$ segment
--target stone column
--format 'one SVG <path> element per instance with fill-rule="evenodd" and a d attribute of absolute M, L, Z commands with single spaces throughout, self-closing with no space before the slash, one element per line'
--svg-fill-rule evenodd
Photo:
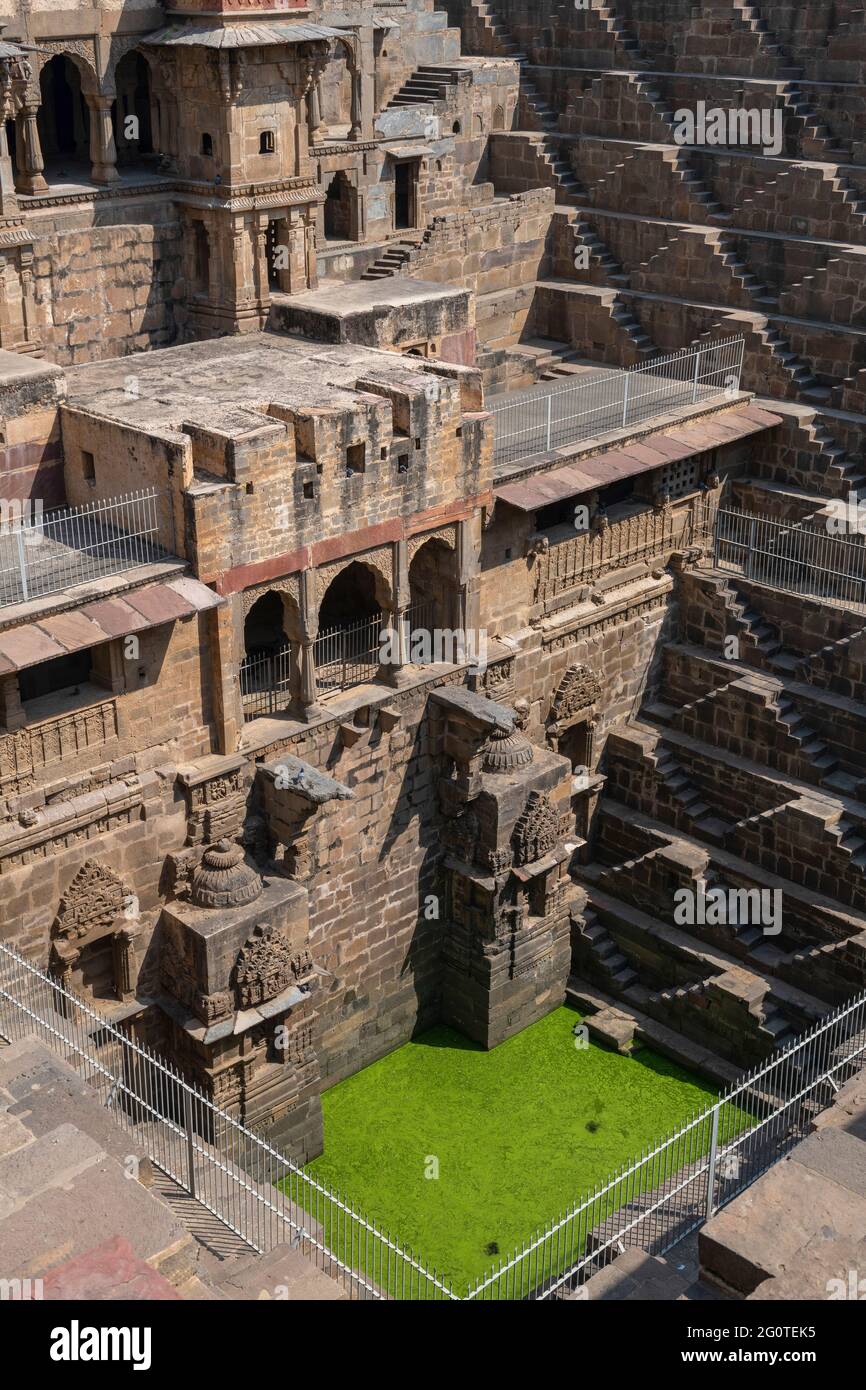
<path fill-rule="evenodd" d="M 480 632 L 480 600 L 479 545 L 476 539 L 477 516 L 457 523 L 458 603 L 458 628 L 463 632 L 463 646 L 468 655 L 475 658 L 476 665 L 483 664 L 486 657 L 486 633 Z"/>
<path fill-rule="evenodd" d="M 300 671 L 302 718 L 309 721 L 321 712 L 317 702 L 317 690 L 314 645 L 318 631 L 318 604 L 316 588 L 316 571 L 308 568 L 301 573 L 300 596 L 300 618 L 301 632 L 299 665 Z"/>
<path fill-rule="evenodd" d="M 42 154 L 37 122 L 38 106 L 26 104 L 22 108 L 18 122 L 19 147 L 17 155 L 17 171 L 16 186 L 20 192 L 27 194 L 36 194 L 46 191 L 48 186 L 44 176 L 44 163 Z"/>
<path fill-rule="evenodd" d="M 316 215 L 317 205 L 314 205 L 305 212 L 304 231 L 307 288 L 313 290 L 318 287 L 317 254 L 316 247 Z"/>
<path fill-rule="evenodd" d="M 137 924 L 130 923 L 119 929 L 115 934 L 112 941 L 115 991 L 119 1000 L 125 1002 L 134 997 L 136 980 L 136 960 L 134 942 L 139 930 Z"/>
<path fill-rule="evenodd" d="M 323 128 L 322 113 L 321 90 L 320 79 L 316 78 L 312 82 L 307 99 L 308 108 L 309 140 L 311 144 L 315 144 Z"/>
<path fill-rule="evenodd" d="M 90 155 L 92 168 L 91 175 L 93 182 L 101 184 L 110 184 L 118 180 L 119 176 L 116 166 L 117 158 L 111 114 L 112 97 L 89 94 L 86 98 L 90 113 Z"/>
<path fill-rule="evenodd" d="M 18 210 L 18 203 L 16 195 L 14 178 L 6 131 L 5 120 L 0 111 L 0 216 L 7 216 L 14 215 Z"/>
<path fill-rule="evenodd" d="M 350 140 L 362 140 L 362 73 L 358 67 L 353 67 L 351 74 L 351 108 L 350 117 L 351 123 Z"/>
<path fill-rule="evenodd" d="M 393 660 L 381 670 L 380 674 L 390 685 L 399 685 L 410 656 L 409 647 L 408 616 L 411 600 L 409 577 L 408 542 L 402 538 L 394 546 L 393 564 L 394 584 L 393 582 L 394 598 L 389 620 L 394 634 L 391 643 Z"/>

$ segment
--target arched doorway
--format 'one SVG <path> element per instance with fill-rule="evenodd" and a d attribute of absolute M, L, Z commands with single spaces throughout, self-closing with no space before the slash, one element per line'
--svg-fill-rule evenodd
<path fill-rule="evenodd" d="M 292 645 L 298 634 L 296 611 L 289 596 L 271 589 L 257 599 L 250 608 L 244 623 L 244 656 L 240 669 L 241 696 L 245 720 L 283 711 L 294 702 L 299 692 L 299 679 L 296 648 Z"/>
<path fill-rule="evenodd" d="M 379 669 L 383 626 L 383 616 L 375 571 L 361 562 L 353 561 L 333 579 L 323 597 L 319 611 L 319 630 L 314 652 L 318 690 L 322 692 L 344 689 L 375 679 Z"/>
<path fill-rule="evenodd" d="M 112 106 L 112 115 L 118 163 L 128 166 L 136 164 L 147 156 L 155 154 L 150 69 L 148 62 L 139 52 L 131 51 L 120 60 L 115 73 L 116 99 Z"/>
<path fill-rule="evenodd" d="M 47 169 L 53 168 L 55 175 L 74 171 L 75 165 L 83 165 L 90 169 L 90 112 L 82 90 L 81 75 L 75 63 L 65 55 L 57 55 L 46 63 L 40 74 L 41 105 L 36 119 L 41 146 Z"/>
<path fill-rule="evenodd" d="M 428 648 L 431 653 L 431 660 L 453 660 L 444 648 L 442 639 L 437 642 L 436 635 L 455 630 L 458 624 L 458 591 L 456 557 L 455 552 L 441 538 L 431 538 L 420 547 L 410 564 L 409 571 L 410 593 L 409 623 L 410 629 L 410 654 L 414 652 L 413 661 Z"/>
<path fill-rule="evenodd" d="M 354 193 L 346 173 L 341 170 L 335 174 L 326 191 L 326 199 L 324 209 L 324 232 L 326 240 L 345 241 L 354 239 Z"/>

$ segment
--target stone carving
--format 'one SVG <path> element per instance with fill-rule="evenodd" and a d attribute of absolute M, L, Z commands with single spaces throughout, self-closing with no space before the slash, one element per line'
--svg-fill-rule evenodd
<path fill-rule="evenodd" d="M 348 557 L 320 568 L 316 570 L 316 588 L 318 601 L 320 604 L 329 586 L 341 571 L 356 561 L 377 571 L 384 584 L 384 596 L 389 602 L 393 596 L 394 570 L 392 548 L 387 546 Z"/>
<path fill-rule="evenodd" d="M 69 941 L 80 939 L 96 931 L 111 928 L 124 913 L 127 896 L 120 879 L 112 872 L 93 860 L 88 860 L 74 877 L 62 897 L 52 931 L 52 936 Z"/>
<path fill-rule="evenodd" d="M 512 838 L 514 849 L 514 861 L 517 866 L 531 864 L 551 853 L 558 844 L 560 831 L 559 820 L 547 796 L 536 791 L 532 791 L 517 823 Z"/>
<path fill-rule="evenodd" d="M 310 972 L 312 965 L 308 950 L 293 952 L 289 942 L 274 925 L 259 922 L 251 936 L 239 953 L 232 977 L 238 1009 L 253 1008 L 272 999 Z"/>
<path fill-rule="evenodd" d="M 601 694 L 601 686 L 598 676 L 586 665 L 576 665 L 566 672 L 555 695 L 551 709 L 551 718 L 558 723 L 568 720 L 597 702 Z"/>
<path fill-rule="evenodd" d="M 246 863 L 243 848 L 227 840 L 221 840 L 206 851 L 192 879 L 190 899 L 194 906 L 208 908 L 235 908 L 254 902 L 261 894 L 263 887 L 261 877 Z"/>
<path fill-rule="evenodd" d="M 267 593 L 273 591 L 288 595 L 299 610 L 300 606 L 300 580 L 298 574 L 293 574 L 255 587 L 243 592 L 242 597 L 243 612 L 245 619 L 256 602 Z"/>
<path fill-rule="evenodd" d="M 59 55 L 70 58 L 77 66 L 81 75 L 82 91 L 92 95 L 97 94 L 100 90 L 95 43 L 88 39 L 66 39 L 62 40 L 40 40 L 38 51 L 33 56 L 40 69 L 53 57 Z"/>
<path fill-rule="evenodd" d="M 531 764 L 534 757 L 534 751 L 524 731 L 528 721 L 530 710 L 528 701 L 521 699 L 515 702 L 515 727 L 510 731 L 498 727 L 492 731 L 485 746 L 482 761 L 484 772 L 506 773 Z"/>
<path fill-rule="evenodd" d="M 440 540 L 453 550 L 456 550 L 456 526 L 450 525 L 432 531 L 412 536 L 408 542 L 408 555 L 410 563 L 419 550 L 429 541 Z"/>

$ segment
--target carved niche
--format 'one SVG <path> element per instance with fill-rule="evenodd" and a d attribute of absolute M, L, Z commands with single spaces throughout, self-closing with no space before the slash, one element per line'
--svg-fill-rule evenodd
<path fill-rule="evenodd" d="M 597 702 L 601 695 L 601 685 L 598 676 L 586 665 L 576 665 L 567 670 L 558 688 L 552 704 L 550 718 L 558 726 L 562 727 L 574 721 Z"/>
<path fill-rule="evenodd" d="M 523 811 L 516 824 L 512 839 L 515 866 L 531 864 L 553 852 L 559 842 L 560 834 L 559 820 L 548 797 L 537 791 L 531 791 Z"/>
<path fill-rule="evenodd" d="M 294 951 L 285 937 L 274 925 L 262 922 L 256 925 L 252 934 L 240 951 L 233 971 L 232 982 L 235 990 L 237 1007 L 243 1009 L 253 1008 L 270 1000 L 307 976 L 312 971 L 312 962 L 308 950 Z"/>
<path fill-rule="evenodd" d="M 134 942 L 139 926 L 137 916 L 129 913 L 130 904 L 135 902 L 115 873 L 94 861 L 89 859 L 73 878 L 63 895 L 51 931 L 50 967 L 66 987 L 73 985 L 72 972 L 81 965 L 84 952 L 110 948 L 110 983 L 118 999 L 129 999 L 134 991 L 135 963 Z"/>
<path fill-rule="evenodd" d="M 112 927 L 123 914 L 127 899 L 127 894 L 119 878 L 111 871 L 92 860 L 88 860 L 71 881 L 62 897 L 52 930 L 52 936 L 66 940 L 76 940 L 90 935 L 96 931 Z"/>

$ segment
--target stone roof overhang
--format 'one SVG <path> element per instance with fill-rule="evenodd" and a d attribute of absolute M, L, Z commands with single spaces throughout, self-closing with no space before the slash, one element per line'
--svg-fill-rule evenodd
<path fill-rule="evenodd" d="M 224 26 L 208 27 L 193 25 L 172 25 L 142 38 L 141 42 L 147 45 L 173 47 L 199 47 L 216 50 L 223 50 L 308 43 L 343 37 L 341 30 L 327 26 L 302 22 L 281 23 L 229 24 Z"/>
<path fill-rule="evenodd" d="M 495 489 L 495 497 L 523 512 L 532 512 L 563 499 L 597 489 L 631 476 L 663 467 L 742 439 L 782 423 L 780 417 L 753 405 L 745 409 L 724 412 L 678 428 L 670 428 L 662 433 L 648 436 L 637 442 Z"/>
<path fill-rule="evenodd" d="M 219 606 L 225 601 L 198 580 L 187 575 L 167 581 L 147 584 L 119 595 L 88 602 L 77 608 L 18 625 L 0 633 L 0 675 L 4 675 L 147 629 L 158 627 Z"/>
<path fill-rule="evenodd" d="M 383 152 L 395 159 L 404 158 L 428 158 L 433 156 L 434 151 L 431 147 L 421 144 L 401 144 L 397 142 L 390 142 L 380 145 Z"/>

